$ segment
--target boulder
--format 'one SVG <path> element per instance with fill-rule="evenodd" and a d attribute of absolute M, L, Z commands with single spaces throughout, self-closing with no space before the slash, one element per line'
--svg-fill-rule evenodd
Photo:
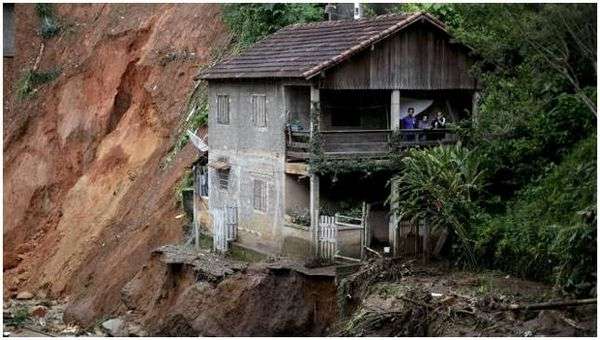
<path fill-rule="evenodd" d="M 104 331 L 106 331 L 109 335 L 117 337 L 123 336 L 127 336 L 127 335 L 124 328 L 124 321 L 119 318 L 114 318 L 116 319 L 111 319 L 106 321 L 102 323 L 102 327 Z"/>
<path fill-rule="evenodd" d="M 17 294 L 16 299 L 21 300 L 29 300 L 33 298 L 35 296 L 30 292 L 26 291 L 22 291 Z"/>

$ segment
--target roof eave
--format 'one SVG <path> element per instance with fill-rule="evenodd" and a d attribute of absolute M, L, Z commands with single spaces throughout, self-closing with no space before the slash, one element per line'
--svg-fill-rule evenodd
<path fill-rule="evenodd" d="M 408 17 L 395 25 L 383 31 L 377 35 L 357 45 L 329 60 L 319 64 L 301 74 L 307 81 L 318 75 L 322 72 L 335 66 L 348 59 L 352 56 L 362 51 L 372 45 L 385 39 L 403 29 L 421 20 L 426 20 L 447 34 L 449 34 L 444 24 L 440 21 L 427 13 L 419 12 Z"/>

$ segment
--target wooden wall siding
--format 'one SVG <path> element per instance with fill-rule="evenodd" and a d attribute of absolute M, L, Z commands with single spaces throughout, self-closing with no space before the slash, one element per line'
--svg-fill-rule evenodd
<path fill-rule="evenodd" d="M 426 24 L 417 24 L 400 32 L 395 36 L 356 56 L 350 60 L 327 72 L 322 84 L 322 88 L 333 89 L 396 89 L 427 90 L 452 89 L 476 89 L 476 81 L 469 74 L 470 63 L 467 49 L 457 44 L 451 44 L 447 35 Z"/>

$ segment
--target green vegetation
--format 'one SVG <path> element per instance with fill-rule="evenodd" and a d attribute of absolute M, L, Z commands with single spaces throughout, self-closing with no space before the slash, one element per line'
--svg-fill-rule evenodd
<path fill-rule="evenodd" d="M 19 100 L 23 100 L 36 92 L 39 86 L 52 81 L 57 78 L 61 74 L 60 70 L 54 69 L 48 71 L 26 70 L 18 81 L 17 84 L 17 97 Z"/>
<path fill-rule="evenodd" d="M 186 170 L 186 171 L 178 183 L 175 188 L 175 194 L 177 202 L 182 203 L 183 203 L 183 191 L 186 189 L 192 188 L 193 186 L 193 174 L 191 170 Z"/>
<path fill-rule="evenodd" d="M 199 128 L 208 124 L 208 113 L 209 109 L 208 104 L 208 99 L 207 86 L 205 82 L 198 82 L 191 95 L 186 106 L 185 114 L 185 119 L 181 122 L 174 145 L 163 161 L 162 168 L 166 168 L 173 160 L 178 152 L 182 150 L 189 141 L 189 136 L 187 133 L 188 130 L 194 132 Z"/>
<path fill-rule="evenodd" d="M 48 3 L 40 3 L 35 5 L 37 15 L 40 20 L 40 34 L 43 38 L 48 39 L 53 37 L 57 35 L 60 31 L 61 27 L 55 16 L 53 5 Z"/>
<path fill-rule="evenodd" d="M 29 313 L 27 308 L 25 307 L 18 307 L 20 308 L 16 309 L 11 320 L 10 321 L 10 325 L 17 326 L 21 325 L 26 322 L 29 317 Z"/>
<path fill-rule="evenodd" d="M 531 4 L 437 5 L 401 5 L 400 8 L 426 10 L 446 21 L 457 38 L 475 49 L 481 58 L 472 71 L 482 80 L 483 88 L 477 124 L 460 126 L 459 131 L 469 155 L 485 175 L 483 183 L 484 190 L 467 200 L 455 186 L 469 185 L 469 180 L 459 175 L 466 170 L 459 161 L 447 162 L 439 148 L 411 152 L 398 169 L 403 185 L 396 191 L 401 197 L 419 199 L 420 204 L 401 203 L 400 210 L 409 219 L 433 219 L 442 224 L 457 221 L 463 231 L 445 251 L 459 264 L 470 264 L 475 257 L 479 266 L 499 269 L 519 276 L 554 283 L 566 294 L 581 296 L 594 295 L 596 280 L 596 106 L 596 57 L 592 50 L 596 43 L 595 7 L 586 5 Z M 445 177 L 453 178 L 452 186 L 433 185 L 421 177 L 443 182 Z M 445 164 L 444 169 L 429 173 L 426 166 Z M 437 206 L 445 207 L 439 211 L 428 211 Z"/>
<path fill-rule="evenodd" d="M 389 199 L 397 205 L 397 213 L 400 219 L 410 221 L 417 224 L 421 221 L 425 221 L 434 231 L 448 230 L 451 234 L 456 236 L 464 254 L 470 264 L 474 264 L 475 260 L 470 246 L 467 226 L 473 222 L 478 211 L 475 201 L 479 192 L 483 189 L 484 180 L 477 155 L 465 149 L 460 143 L 454 146 L 440 147 L 423 150 L 411 149 L 401 161 L 401 168 L 392 189 L 394 195 Z"/>
<path fill-rule="evenodd" d="M 285 26 L 292 24 L 324 20 L 324 6 L 320 4 L 284 3 L 251 3 L 249 4 L 227 4 L 223 5 L 223 16 L 225 21 L 232 33 L 235 40 L 234 42 L 240 49 L 247 47 L 253 43 Z"/>

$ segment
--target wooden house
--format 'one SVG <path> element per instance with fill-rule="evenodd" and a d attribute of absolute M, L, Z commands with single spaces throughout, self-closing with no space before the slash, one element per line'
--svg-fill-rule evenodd
<path fill-rule="evenodd" d="M 398 223 L 380 203 L 365 201 L 360 218 L 338 214 L 324 216 L 320 211 L 324 202 L 333 200 L 321 184 L 321 177 L 308 168 L 310 142 L 318 133 L 325 157 L 384 158 L 390 153 L 390 136 L 394 133 L 400 135 L 400 147 L 453 142 L 452 135 L 441 129 L 428 136 L 429 130 L 403 128 L 401 122 L 411 107 L 418 121 L 430 122 L 423 117 L 442 112 L 449 121 L 468 119 L 473 112 L 478 85 L 469 72 L 471 61 L 469 48 L 453 41 L 443 23 L 427 14 L 417 13 L 408 15 L 397 14 L 354 20 L 330 21 L 293 25 L 282 29 L 260 41 L 245 51 L 201 73 L 199 77 L 208 81 L 209 103 L 209 209 L 219 216 L 214 233 L 226 233 L 221 239 L 230 240 L 266 253 L 303 257 L 310 256 L 358 258 L 371 241 L 394 245 Z"/>

